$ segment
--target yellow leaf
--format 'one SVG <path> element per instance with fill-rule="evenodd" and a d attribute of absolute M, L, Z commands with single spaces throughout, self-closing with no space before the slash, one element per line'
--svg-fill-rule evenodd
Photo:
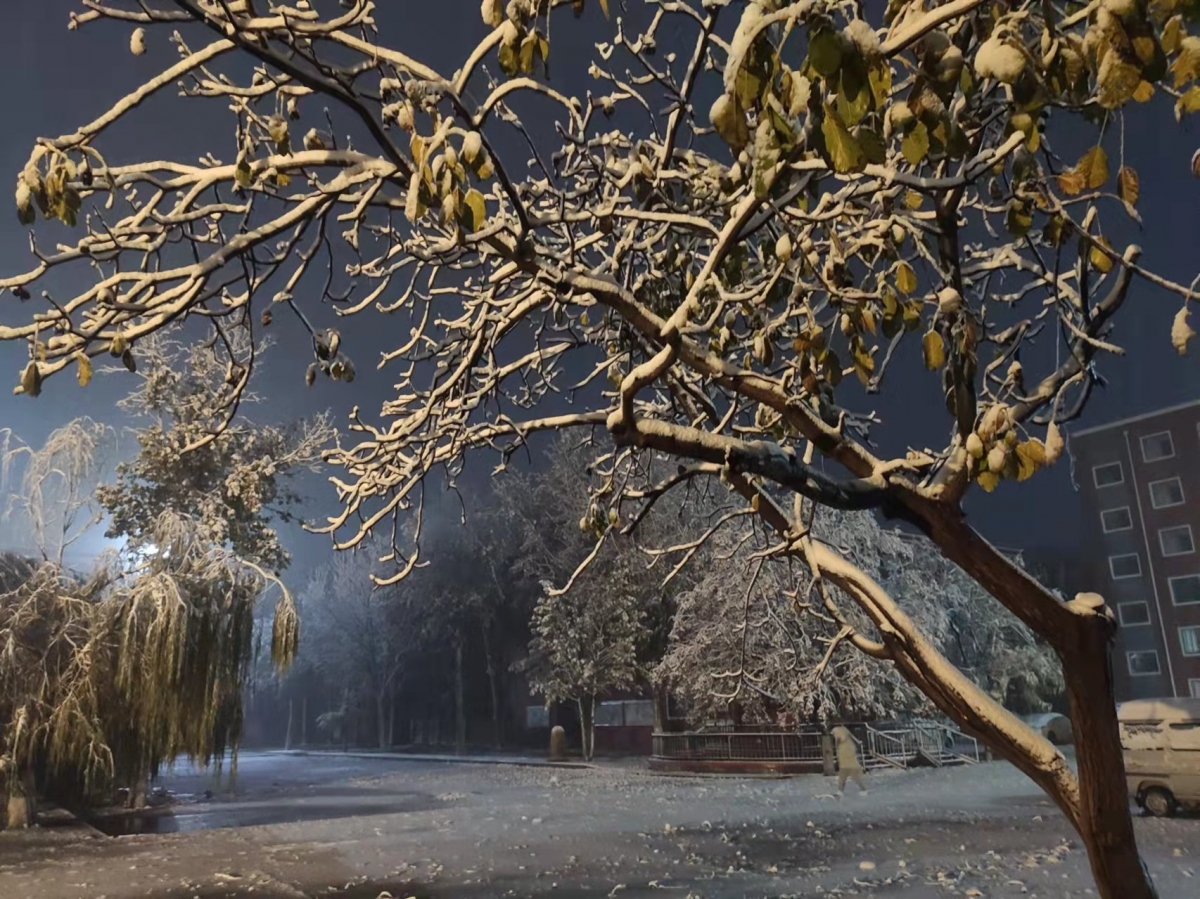
<path fill-rule="evenodd" d="M 415 168 L 420 168 L 423 164 L 425 159 L 426 145 L 424 139 L 419 135 L 414 133 L 410 140 L 410 154 Z"/>
<path fill-rule="evenodd" d="M 1046 448 L 1042 442 L 1036 438 L 1031 438 L 1030 440 L 1017 445 L 1015 449 L 1018 467 L 1017 480 L 1022 481 L 1026 480 L 1034 474 L 1040 468 L 1046 464 L 1047 455 Z"/>
<path fill-rule="evenodd" d="M 93 369 L 91 361 L 85 354 L 79 353 L 77 356 L 78 363 L 77 372 L 77 379 L 80 386 L 85 387 L 89 384 L 93 374 Z"/>
<path fill-rule="evenodd" d="M 910 294 L 917 289 L 917 279 L 914 271 L 906 262 L 900 261 L 896 269 L 897 287 L 903 294 Z"/>
<path fill-rule="evenodd" d="M 1131 205 L 1136 205 L 1139 197 L 1140 187 L 1139 178 L 1135 170 L 1128 166 L 1122 166 L 1118 172 L 1118 194 L 1123 201 Z"/>
<path fill-rule="evenodd" d="M 812 36 L 809 45 L 809 61 L 818 74 L 827 77 L 836 73 L 841 66 L 843 57 L 842 38 L 838 33 L 830 30 L 821 30 Z"/>
<path fill-rule="evenodd" d="M 608 5 L 608 0 L 599 0 L 601 8 L 606 18 L 610 18 L 609 10 Z"/>
<path fill-rule="evenodd" d="M 1182 34 L 1182 15 L 1175 15 L 1164 25 L 1161 36 L 1161 44 L 1165 53 L 1170 54 L 1175 52 L 1179 47 Z"/>
<path fill-rule="evenodd" d="M 930 148 L 929 132 L 923 123 L 918 123 L 913 129 L 903 140 L 901 146 L 902 153 L 906 161 L 915 166 L 919 165 L 928 153 Z"/>
<path fill-rule="evenodd" d="M 1200 111 L 1200 85 L 1193 85 L 1176 101 L 1175 108 L 1176 119 L 1182 119 L 1183 114 L 1188 114 Z"/>
<path fill-rule="evenodd" d="M 466 194 L 464 212 L 469 212 L 469 219 L 468 226 L 471 233 L 478 232 L 485 225 L 487 215 L 485 197 L 476 189 L 472 188 Z"/>
<path fill-rule="evenodd" d="M 976 478 L 977 483 L 988 493 L 994 491 L 1000 482 L 1000 474 L 989 470 L 981 470 L 978 474 Z"/>
<path fill-rule="evenodd" d="M 909 209 L 914 211 L 921 208 L 924 200 L 923 195 L 910 189 L 905 191 L 904 200 L 905 206 Z"/>
<path fill-rule="evenodd" d="M 1139 68 L 1123 60 L 1117 52 L 1106 53 L 1097 73 L 1097 101 L 1104 109 L 1115 109 L 1121 106 L 1135 95 L 1142 80 Z"/>
<path fill-rule="evenodd" d="M 1173 87 L 1178 88 L 1200 75 L 1200 38 L 1190 36 L 1181 38 L 1179 46 L 1179 54 L 1171 65 L 1170 70 L 1173 76 Z"/>
<path fill-rule="evenodd" d="M 739 150 L 749 142 L 749 132 L 744 113 L 733 94 L 722 93 L 714 102 L 709 113 L 710 121 L 721 138 L 734 150 Z"/>
<path fill-rule="evenodd" d="M 875 99 L 876 107 L 882 109 L 886 104 L 890 96 L 893 78 L 893 74 L 890 64 L 885 61 L 871 66 L 868 73 L 869 84 Z"/>
<path fill-rule="evenodd" d="M 835 171 L 843 174 L 860 170 L 865 162 L 865 155 L 860 145 L 849 131 L 834 108 L 827 104 L 822 124 L 822 133 L 824 137 L 827 151 Z"/>
<path fill-rule="evenodd" d="M 1080 172 L 1075 169 L 1068 169 L 1061 173 L 1057 177 L 1057 182 L 1060 190 L 1068 196 L 1075 196 L 1082 192 L 1086 184 L 1086 179 Z"/>
<path fill-rule="evenodd" d="M 1138 85 L 1133 94 L 1133 98 L 1136 102 L 1143 103 L 1147 102 L 1153 97 L 1155 90 L 1153 84 L 1147 81 L 1143 80 Z"/>
<path fill-rule="evenodd" d="M 945 363 L 945 346 L 941 335 L 935 331 L 928 331 L 922 341 L 922 345 L 925 365 L 928 370 L 933 371 L 942 367 Z"/>
<path fill-rule="evenodd" d="M 1114 262 L 1111 258 L 1101 247 L 1112 249 L 1104 238 L 1093 238 L 1091 248 L 1089 254 L 1089 259 L 1093 267 L 1102 274 L 1107 274 L 1112 270 Z"/>
<path fill-rule="evenodd" d="M 1188 342 L 1197 334 L 1188 322 L 1189 310 L 1186 302 L 1175 315 L 1173 321 L 1171 332 L 1172 345 L 1180 355 L 1186 355 Z"/>
<path fill-rule="evenodd" d="M 1103 186 L 1109 178 L 1108 160 L 1105 151 L 1101 146 L 1097 145 L 1086 152 L 1077 163 L 1075 169 L 1084 179 L 1087 188 L 1095 190 Z"/>

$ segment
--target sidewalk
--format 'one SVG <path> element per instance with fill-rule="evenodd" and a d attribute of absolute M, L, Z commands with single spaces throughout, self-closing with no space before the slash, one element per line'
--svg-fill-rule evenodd
<path fill-rule="evenodd" d="M 597 764 L 578 761 L 556 761 L 545 758 L 497 753 L 491 754 L 457 754 L 417 753 L 363 749 L 340 750 L 332 749 L 294 749 L 290 750 L 268 750 L 269 754 L 301 756 L 341 756 L 364 759 L 383 759 L 400 761 L 471 764 L 574 769 L 595 769 Z"/>

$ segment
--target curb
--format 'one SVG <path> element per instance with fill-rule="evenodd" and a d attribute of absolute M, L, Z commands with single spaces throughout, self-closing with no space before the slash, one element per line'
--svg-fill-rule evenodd
<path fill-rule="evenodd" d="M 543 760 L 514 757 L 503 757 L 440 755 L 385 752 L 323 750 L 270 750 L 268 754 L 319 757 L 323 756 L 365 759 L 382 759 L 392 761 L 424 762 L 510 766 L 517 767 L 593 770 L 599 766 L 590 763 L 580 762 Z"/>

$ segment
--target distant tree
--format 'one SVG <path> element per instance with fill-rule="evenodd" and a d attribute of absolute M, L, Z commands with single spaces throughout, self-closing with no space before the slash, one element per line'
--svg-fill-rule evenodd
<path fill-rule="evenodd" d="M 880 665 L 860 654 L 837 651 L 851 633 L 849 626 L 834 619 L 817 596 L 811 572 L 791 560 L 740 552 L 754 540 L 753 522 L 743 517 L 705 543 L 697 566 L 703 573 L 680 599 L 668 651 L 655 673 L 685 704 L 693 721 L 728 718 L 735 704 L 741 714 L 762 721 L 783 712 L 803 721 L 857 720 L 861 718 L 892 717 L 924 707 L 927 701 L 890 665 Z M 814 536 L 838 547 L 896 596 L 928 635 L 939 635 L 944 629 L 940 604 L 925 590 L 898 589 L 904 576 L 919 563 L 915 546 L 895 532 L 880 528 L 870 513 L 821 511 L 813 524 Z"/>
<path fill-rule="evenodd" d="M 354 378 L 340 332 L 312 327 L 304 311 L 326 301 L 347 316 L 375 310 L 408 316 L 383 364 L 392 366 L 395 395 L 381 404 L 377 423 L 355 409 L 357 442 L 332 451 L 343 508 L 325 527 L 347 549 L 416 504 L 429 472 L 455 477 L 471 449 L 497 449 L 505 458 L 534 432 L 605 426 L 615 450 L 600 450 L 596 504 L 614 510 L 623 529 L 631 506 L 698 480 L 720 477 L 767 526 L 775 550 L 803 561 L 831 618 L 850 621 L 833 587 L 871 622 L 843 643 L 893 665 L 947 715 L 980 735 L 1049 794 L 1085 842 L 1101 899 L 1149 899 L 1155 889 L 1138 856 L 1122 769 L 1109 657 L 1116 621 L 1098 593 L 1061 600 L 981 537 L 964 512 L 964 497 L 1034 476 L 1063 452 L 1062 428 L 1087 408 L 1135 277 L 1178 301 L 1165 343 L 1186 349 L 1197 290 L 1144 267 L 1138 245 L 1114 246 L 1122 221 L 1138 220 L 1139 178 L 1124 154 L 1125 136 L 1142 130 L 1129 109 L 1168 107 L 1180 118 L 1199 108 L 1200 55 L 1192 0 L 1064 2 L 765 0 L 627 0 L 611 27 L 588 2 L 527 0 L 481 4 L 485 34 L 448 76 L 378 34 L 382 6 L 362 0 L 284 8 L 216 0 L 89 1 L 72 28 L 104 19 L 128 23 L 134 55 L 171 40 L 179 58 L 77 131 L 37 141 L 15 187 L 18 218 L 31 225 L 40 213 L 79 231 L 0 286 L 38 303 L 20 324 L 0 326 L 0 338 L 28 343 L 18 388 L 32 396 L 68 367 L 86 382 L 96 355 L 135 356 L 144 337 L 190 315 L 249 327 L 294 312 L 309 330 L 314 354 L 305 377 Z M 878 582 L 805 528 L 807 504 L 874 510 L 908 521 L 1060 656 L 1078 742 L 1078 775 L 1056 750 L 954 666 Z M 106 138 L 164 88 L 184 103 L 219 96 L 231 114 L 231 129 L 178 160 L 112 156 Z M 571 10 L 586 15 L 598 52 L 554 57 L 593 76 L 594 93 L 569 97 L 545 65 Z M 906 452 L 888 456 L 872 434 L 883 408 L 900 416 L 919 404 L 945 409 L 944 420 Z M 684 470 L 652 484 L 638 483 L 647 449 L 678 459 Z M 1058 151 L 1068 143 L 1087 149 L 1072 163 Z"/>
<path fill-rule="evenodd" d="M 592 576 L 561 593 L 547 582 L 534 610 L 529 656 L 523 665 L 534 693 L 543 696 L 547 704 L 570 702 L 577 707 L 581 728 L 581 748 L 584 760 L 591 760 L 594 754 L 595 714 L 597 700 L 605 694 L 633 686 L 638 674 L 637 645 L 643 628 L 642 621 L 643 608 L 638 598 L 599 576 Z"/>
<path fill-rule="evenodd" d="M 238 337 L 223 345 L 226 356 L 210 345 L 183 353 L 162 337 L 148 338 L 141 356 L 139 385 L 123 403 L 125 410 L 153 415 L 153 423 L 136 432 L 140 453 L 117 466 L 116 484 L 99 484 L 106 452 L 111 452 L 111 429 L 82 419 L 54 432 L 40 449 L 7 443 L 3 471 L 22 473 L 16 490 L 4 483 L 12 513 L 40 542 L 41 562 L 7 584 L 0 603 L 0 760 L 15 773 L 45 767 L 56 791 L 76 799 L 117 786 L 128 787 L 130 803 L 140 802 L 147 779 L 164 763 L 185 754 L 205 764 L 236 747 L 242 724 L 242 691 L 253 665 L 256 605 L 273 586 L 280 591 L 272 623 L 271 654 L 275 665 L 285 666 L 295 654 L 298 616 L 276 573 L 288 562 L 271 522 L 286 514 L 290 499 L 278 483 L 299 468 L 313 468 L 332 432 L 323 417 L 296 429 L 215 423 L 211 411 L 223 407 L 219 373 L 256 351 Z M 112 514 L 108 535 L 125 539 L 120 551 L 101 558 L 91 572 L 75 573 L 64 563 L 64 550 L 100 521 L 102 511 Z"/>
<path fill-rule="evenodd" d="M 411 582 L 391 587 L 373 588 L 369 575 L 380 570 L 381 547 L 373 543 L 353 553 L 339 554 L 318 568 L 297 598 L 304 635 L 297 661 L 321 675 L 325 683 L 342 686 L 346 713 L 352 705 L 364 703 L 372 711 L 378 747 L 390 746 L 392 713 L 396 691 L 409 654 L 418 647 L 417 632 L 420 627 L 411 595 L 415 585 Z"/>
<path fill-rule="evenodd" d="M 279 574 L 290 561 L 276 530 L 276 524 L 293 520 L 299 496 L 287 486 L 290 478 L 319 469 L 321 454 L 335 435 L 326 412 L 315 415 L 311 420 L 279 425 L 233 417 L 236 410 L 257 403 L 258 397 L 241 382 L 249 377 L 254 359 L 268 349 L 265 343 L 254 345 L 245 329 L 224 330 L 218 327 L 210 343 L 198 345 L 180 343 L 178 332 L 160 332 L 139 343 L 135 388 L 117 405 L 138 424 L 133 430 L 139 450 L 131 460 L 117 464 L 114 482 L 99 485 L 95 496 L 109 517 L 108 536 L 127 540 L 132 548 L 142 547 L 157 518 L 167 511 L 195 520 L 204 540 Z"/>

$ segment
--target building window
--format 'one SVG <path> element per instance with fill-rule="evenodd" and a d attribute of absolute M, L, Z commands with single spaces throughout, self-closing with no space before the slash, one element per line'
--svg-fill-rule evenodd
<path fill-rule="evenodd" d="M 1168 582 L 1173 604 L 1178 605 L 1200 604 L 1200 573 L 1169 578 Z"/>
<path fill-rule="evenodd" d="M 1175 477 L 1149 483 L 1149 492 L 1152 506 L 1155 510 L 1184 504 L 1184 496 L 1181 482 L 1179 477 Z"/>
<path fill-rule="evenodd" d="M 1129 672 L 1131 676 L 1151 676 L 1160 674 L 1159 660 L 1156 650 L 1130 652 L 1126 653 Z"/>
<path fill-rule="evenodd" d="M 1103 531 L 1109 533 L 1133 529 L 1133 525 L 1129 507 L 1125 506 L 1101 511 Z"/>
<path fill-rule="evenodd" d="M 1189 690 L 1191 697 L 1200 699 L 1200 678 L 1189 679 Z"/>
<path fill-rule="evenodd" d="M 1143 460 L 1148 463 L 1172 458 L 1175 454 L 1170 431 L 1163 431 L 1141 437 L 1141 444 Z"/>
<path fill-rule="evenodd" d="M 1183 656 L 1200 656 L 1200 626 L 1189 626 L 1179 628 L 1179 636 L 1181 649 Z"/>
<path fill-rule="evenodd" d="M 1121 625 L 1126 627 L 1146 625 L 1150 624 L 1149 605 L 1143 601 L 1138 601 L 1118 604 L 1118 612 Z"/>
<path fill-rule="evenodd" d="M 1109 563 L 1111 576 L 1114 580 L 1139 577 L 1141 574 L 1140 559 L 1137 553 L 1109 556 Z"/>
<path fill-rule="evenodd" d="M 1190 554 L 1195 550 L 1190 524 L 1160 529 L 1159 534 L 1160 547 L 1164 556 L 1176 556 Z"/>
<path fill-rule="evenodd" d="M 1093 469 L 1093 477 L 1095 486 L 1099 488 L 1123 483 L 1123 473 L 1120 461 L 1096 466 Z"/>

